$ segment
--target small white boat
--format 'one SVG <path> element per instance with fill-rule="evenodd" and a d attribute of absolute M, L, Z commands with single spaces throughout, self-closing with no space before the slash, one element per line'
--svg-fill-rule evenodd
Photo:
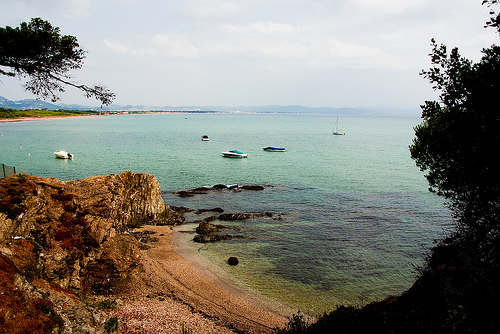
<path fill-rule="evenodd" d="M 224 157 L 233 158 L 247 158 L 248 156 L 248 154 L 247 153 L 243 153 L 239 151 L 235 150 L 229 150 L 231 151 L 222 152 L 222 154 Z"/>
<path fill-rule="evenodd" d="M 63 150 L 61 150 L 59 151 L 54 153 L 56 157 L 56 158 L 63 159 L 73 159 L 74 155 L 67 152 Z"/>
<path fill-rule="evenodd" d="M 282 148 L 269 146 L 262 149 L 265 151 L 272 152 L 284 152 L 287 150 L 284 148 Z"/>
<path fill-rule="evenodd" d="M 337 118 L 335 128 L 332 132 L 333 135 L 345 135 L 345 132 L 338 130 L 338 115 Z"/>
<path fill-rule="evenodd" d="M 207 135 L 203 135 L 201 138 L 202 141 L 209 141 L 209 136 Z"/>

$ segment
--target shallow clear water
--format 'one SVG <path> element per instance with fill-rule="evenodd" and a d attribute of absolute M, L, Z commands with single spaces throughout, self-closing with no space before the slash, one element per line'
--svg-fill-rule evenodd
<path fill-rule="evenodd" d="M 340 127 L 346 132 L 346 136 L 333 136 L 331 132 L 337 115 L 281 114 L 221 114 L 156 114 L 90 117 L 8 123 L 0 123 L 0 162 L 35 175 L 56 177 L 67 180 L 131 170 L 156 175 L 161 186 L 165 203 L 196 208 L 222 207 L 228 212 L 246 212 L 269 211 L 281 215 L 233 223 L 241 226 L 240 234 L 249 238 L 204 245 L 193 245 L 216 266 L 241 283 L 304 312 L 317 313 L 331 309 L 341 303 L 360 304 L 402 292 L 411 285 L 415 277 L 414 267 L 421 264 L 434 240 L 450 228 L 450 218 L 440 199 L 427 191 L 426 180 L 409 156 L 408 148 L 413 137 L 413 127 L 420 122 L 419 118 L 404 117 L 340 116 Z M 171 191 L 218 184 L 267 184 L 265 191 L 222 192 L 182 199 L 173 195 Z M 221 157 L 221 151 L 236 149 L 250 154 L 248 159 L 230 159 Z M 76 156 L 72 161 L 54 159 L 53 151 L 66 150 Z M 287 152 L 266 152 L 261 149 L 267 146 L 286 147 Z M 228 256 L 238 256 L 241 262 L 235 267 L 226 266 Z M 210 142 L 200 141 L 203 134 L 210 135 Z"/>

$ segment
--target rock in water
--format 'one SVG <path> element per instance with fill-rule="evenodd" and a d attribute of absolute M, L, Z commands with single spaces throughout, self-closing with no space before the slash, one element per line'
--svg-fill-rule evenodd
<path fill-rule="evenodd" d="M 239 261 L 237 257 L 229 257 L 228 262 L 228 264 L 234 266 L 239 264 Z"/>

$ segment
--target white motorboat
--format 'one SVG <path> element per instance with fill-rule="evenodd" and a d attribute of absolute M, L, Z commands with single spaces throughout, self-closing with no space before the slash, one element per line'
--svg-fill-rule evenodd
<path fill-rule="evenodd" d="M 59 150 L 61 151 L 54 152 L 56 158 L 63 159 L 73 159 L 74 155 L 67 152 L 63 150 Z"/>
<path fill-rule="evenodd" d="M 248 154 L 247 153 L 243 153 L 239 151 L 235 150 L 229 150 L 231 151 L 222 152 L 222 154 L 224 157 L 233 158 L 247 158 L 248 156 Z"/>

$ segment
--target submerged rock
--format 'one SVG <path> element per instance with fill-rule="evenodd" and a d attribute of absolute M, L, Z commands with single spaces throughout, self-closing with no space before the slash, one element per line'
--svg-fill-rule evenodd
<path fill-rule="evenodd" d="M 239 264 L 239 261 L 237 257 L 229 257 L 228 262 L 228 264 L 234 266 Z"/>
<path fill-rule="evenodd" d="M 230 235 L 226 234 L 197 234 L 193 239 L 193 241 L 200 243 L 208 243 L 215 242 L 223 240 L 230 240 L 234 238 L 235 236 Z"/>
<path fill-rule="evenodd" d="M 245 220 L 260 217 L 273 217 L 273 213 L 267 212 L 260 212 L 258 213 L 228 213 L 219 215 L 218 218 L 219 220 L 226 221 Z"/>
<path fill-rule="evenodd" d="M 258 185 L 244 185 L 240 187 L 241 189 L 246 190 L 251 190 L 256 191 L 256 190 L 260 191 L 264 190 L 264 186 Z"/>
<path fill-rule="evenodd" d="M 200 234 L 208 234 L 218 232 L 222 229 L 224 228 L 228 228 L 228 226 L 217 224 L 213 224 L 207 221 L 202 221 L 196 229 L 196 232 Z"/>
<path fill-rule="evenodd" d="M 215 242 L 223 240 L 230 240 L 234 238 L 245 238 L 241 235 L 225 234 L 219 232 L 222 230 L 238 230 L 238 227 L 232 227 L 224 225 L 217 224 L 213 224 L 206 220 L 201 222 L 196 229 L 197 235 L 192 240 L 199 243 L 204 243 Z"/>
<path fill-rule="evenodd" d="M 207 194 L 212 191 L 224 191 L 228 190 L 233 191 L 240 191 L 244 190 L 255 191 L 260 191 L 265 189 L 265 187 L 261 185 L 244 185 L 240 186 L 236 184 L 234 185 L 228 185 L 218 184 L 211 187 L 206 186 L 193 189 L 189 190 L 184 190 L 176 192 L 175 193 L 177 196 L 185 198 L 186 197 L 190 197 L 201 194 Z"/>
<path fill-rule="evenodd" d="M 215 208 L 209 209 L 200 209 L 195 212 L 196 214 L 200 214 L 208 212 L 215 212 L 220 213 L 224 212 L 224 209 L 223 209 L 219 207 Z"/>

